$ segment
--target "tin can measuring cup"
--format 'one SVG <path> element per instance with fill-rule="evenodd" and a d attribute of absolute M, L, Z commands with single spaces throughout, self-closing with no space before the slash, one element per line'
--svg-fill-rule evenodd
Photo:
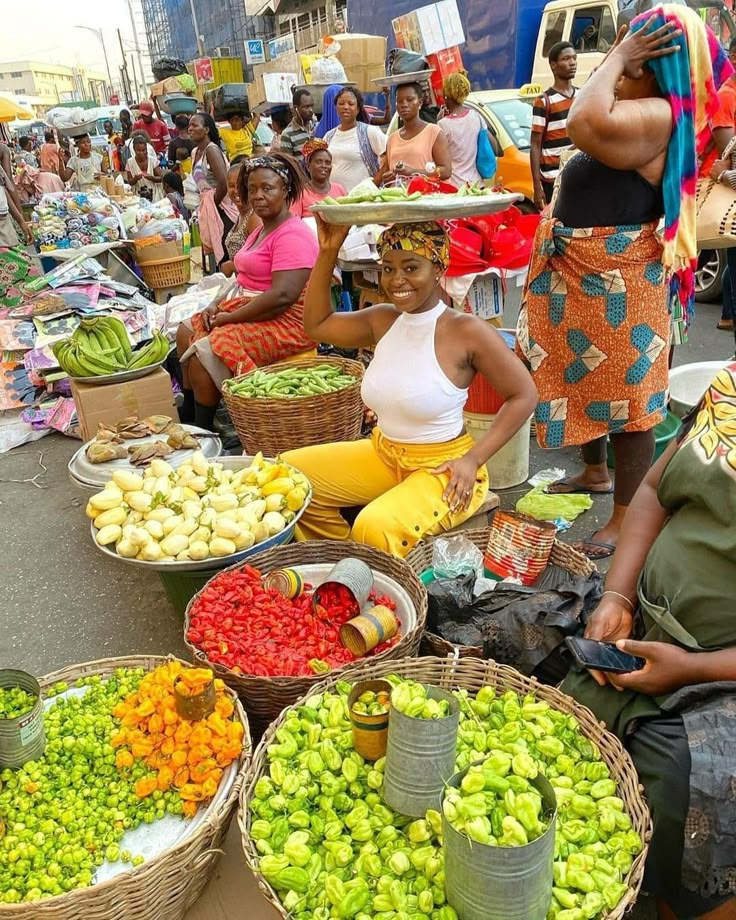
<path fill-rule="evenodd" d="M 442 794 L 439 808 L 442 814 L 445 863 L 445 885 L 447 900 L 463 920 L 545 920 L 552 898 L 555 831 L 557 803 L 553 788 L 545 777 L 540 774 L 529 783 L 541 794 L 544 820 L 548 823 L 547 829 L 538 838 L 523 846 L 505 847 L 482 844 L 457 831 L 444 815 Z M 449 781 L 448 788 L 458 788 L 468 769 L 454 775 Z"/>
<path fill-rule="evenodd" d="M 45 749 L 45 737 L 43 717 L 43 704 L 39 683 L 33 676 L 24 671 L 12 669 L 2 669 L 0 673 L 0 688 L 4 689 L 19 688 L 35 696 L 36 700 L 32 708 L 18 717 L 6 719 L 0 717 L 0 768 L 18 769 L 27 762 L 38 759 Z"/>
<path fill-rule="evenodd" d="M 321 603 L 320 598 L 322 590 L 329 586 L 340 585 L 347 589 L 357 604 L 360 612 L 366 604 L 374 585 L 374 578 L 372 570 L 365 562 L 359 559 L 350 557 L 341 560 L 332 568 L 322 584 L 316 588 L 313 595 L 315 604 Z"/>

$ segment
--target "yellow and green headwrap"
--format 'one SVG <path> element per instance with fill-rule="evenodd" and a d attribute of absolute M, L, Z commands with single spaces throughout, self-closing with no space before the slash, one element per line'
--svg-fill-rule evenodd
<path fill-rule="evenodd" d="M 441 268 L 443 272 L 447 269 L 449 262 L 449 244 L 446 232 L 438 223 L 431 221 L 418 223 L 406 224 L 396 224 L 384 231 L 378 241 L 379 254 L 383 258 L 384 253 L 393 250 L 412 252 L 427 259 Z"/>

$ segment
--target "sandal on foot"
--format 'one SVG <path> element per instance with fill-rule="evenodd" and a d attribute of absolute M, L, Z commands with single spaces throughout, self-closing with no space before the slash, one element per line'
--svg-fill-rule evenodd
<path fill-rule="evenodd" d="M 611 557 L 614 553 L 616 549 L 616 545 L 595 540 L 592 537 L 574 546 L 588 558 L 593 561 L 605 559 Z"/>
<path fill-rule="evenodd" d="M 606 489 L 594 489 L 574 482 L 572 478 L 568 477 L 564 477 L 548 485 L 544 491 L 545 494 L 554 495 L 579 494 L 588 494 L 592 495 L 605 494 L 611 494 L 614 490 L 614 485 L 612 484 Z M 556 489 L 556 486 L 562 486 L 567 488 Z"/>

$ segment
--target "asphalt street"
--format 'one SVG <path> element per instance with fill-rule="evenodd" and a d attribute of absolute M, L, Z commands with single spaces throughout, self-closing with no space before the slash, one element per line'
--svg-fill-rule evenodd
<path fill-rule="evenodd" d="M 93 545 L 84 511 L 87 495 L 68 478 L 67 464 L 80 442 L 53 435 L 0 456 L 0 522 L 4 548 L 0 556 L 0 582 L 4 585 L 3 626 L 0 635 L 0 662 L 41 675 L 76 662 L 141 653 L 187 655 L 182 639 L 182 620 L 170 605 L 157 575 L 105 557 Z M 241 858 L 234 823 L 223 860 L 218 867 L 216 878 L 190 913 L 189 920 L 223 920 L 227 917 L 246 916 L 252 920 L 266 920 L 274 915 L 259 896 Z M 676 364 L 729 358 L 734 352 L 733 336 L 715 329 L 720 313 L 719 304 L 698 304 L 689 346 L 677 349 Z M 570 541 L 590 534 L 608 518 L 610 497 L 597 497 L 593 509 L 582 515 L 564 539 Z M 578 463 L 577 451 L 542 452 L 532 445 L 531 472 L 553 466 L 573 473 Z M 511 291 L 507 299 L 506 326 L 514 325 L 519 291 Z M 528 487 L 521 487 L 502 494 L 503 507 L 512 507 Z M 644 898 L 631 916 L 641 920 L 653 916 L 649 902 Z"/>

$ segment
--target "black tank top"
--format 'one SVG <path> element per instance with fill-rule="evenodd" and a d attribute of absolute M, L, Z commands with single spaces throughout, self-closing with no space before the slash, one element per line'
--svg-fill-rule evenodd
<path fill-rule="evenodd" d="M 618 226 L 645 223 L 660 219 L 664 212 L 663 196 L 661 187 L 654 186 L 634 170 L 619 170 L 611 168 L 582 152 L 577 154 L 565 165 L 560 178 L 560 185 L 553 216 L 568 227 L 577 228 Z"/>

